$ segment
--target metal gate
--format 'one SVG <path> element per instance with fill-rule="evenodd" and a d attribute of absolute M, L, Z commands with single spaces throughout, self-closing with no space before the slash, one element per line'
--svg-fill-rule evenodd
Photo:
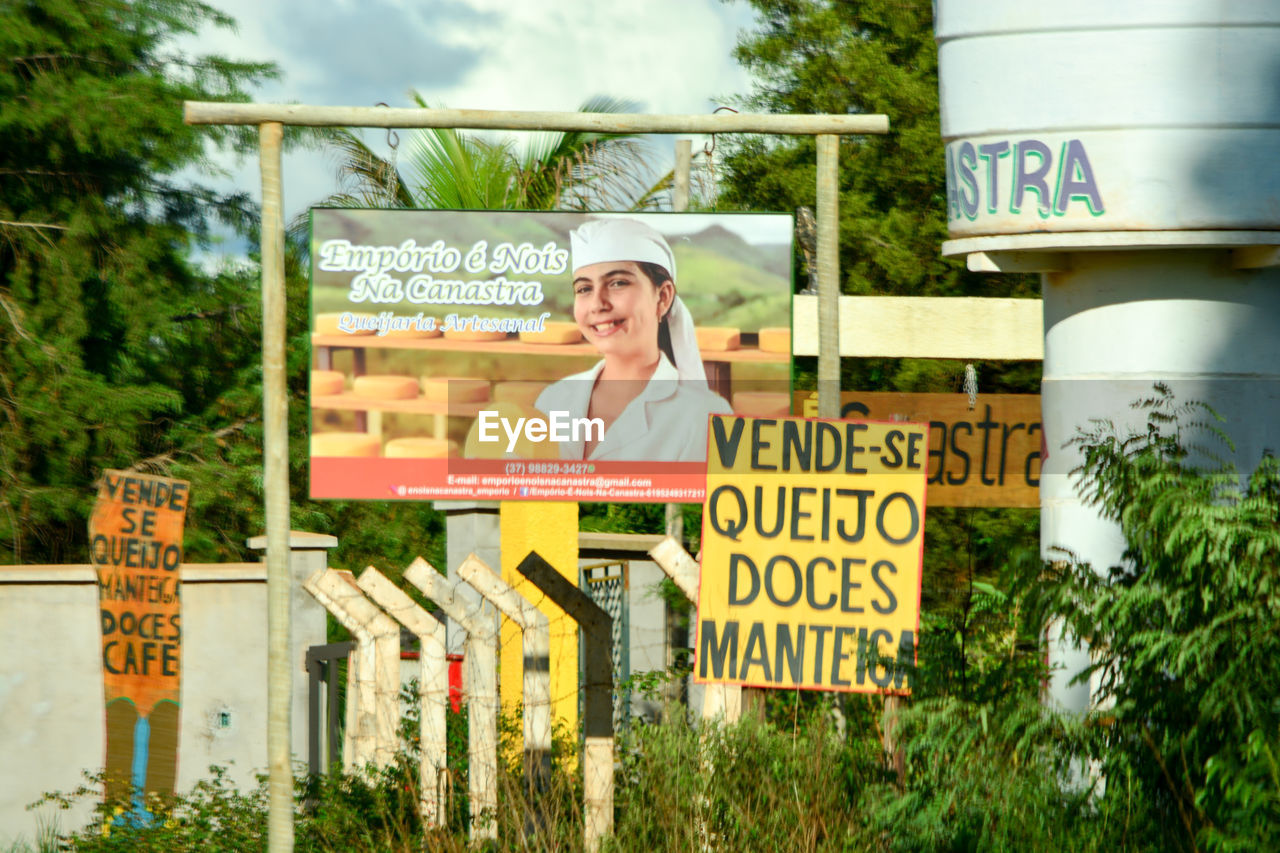
<path fill-rule="evenodd" d="M 613 700 L 613 721 L 615 730 L 629 722 L 631 714 L 630 690 L 623 687 L 630 677 L 629 632 L 629 577 L 629 563 L 623 559 L 580 565 L 580 586 L 612 619 L 611 655 L 614 685 Z M 580 640 L 580 672 L 583 671 L 582 644 Z"/>
<path fill-rule="evenodd" d="M 308 647 L 305 658 L 308 677 L 308 770 L 314 776 L 340 768 L 343 760 L 343 728 L 345 713 L 346 673 L 348 658 L 355 646 L 353 641 Z"/>

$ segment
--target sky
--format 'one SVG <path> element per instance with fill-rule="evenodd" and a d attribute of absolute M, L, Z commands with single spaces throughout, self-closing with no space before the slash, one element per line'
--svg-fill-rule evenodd
<path fill-rule="evenodd" d="M 412 106 L 408 93 L 412 88 L 435 106 L 475 109 L 575 110 L 590 96 L 601 94 L 633 101 L 642 113 L 706 113 L 751 90 L 751 78 L 731 57 L 740 31 L 753 25 L 754 13 L 742 0 L 416 0 L 208 0 L 237 21 L 236 32 L 210 27 L 179 45 L 184 51 L 275 62 L 283 74 L 254 92 L 255 102 L 356 106 L 384 102 L 393 107 Z M 333 153 L 293 150 L 284 159 L 284 206 L 287 220 L 337 189 Z M 260 181 L 256 157 L 239 163 L 223 158 L 233 176 L 217 185 L 249 190 L 258 198 Z M 655 137 L 653 158 L 670 161 L 675 137 Z M 386 131 L 369 131 L 368 142 L 384 154 Z"/>

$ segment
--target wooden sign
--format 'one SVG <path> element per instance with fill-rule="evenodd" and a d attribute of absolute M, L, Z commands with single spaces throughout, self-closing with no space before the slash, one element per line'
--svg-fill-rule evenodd
<path fill-rule="evenodd" d="M 703 525 L 695 678 L 698 682 L 860 692 L 910 693 L 910 672 L 894 662 L 914 663 L 919 624 L 925 502 L 926 427 L 922 424 L 712 416 Z"/>
<path fill-rule="evenodd" d="M 145 796 L 173 796 L 176 774 L 181 670 L 181 607 L 180 568 L 183 561 L 183 527 L 189 492 L 188 482 L 110 469 L 103 476 L 89 525 L 90 555 L 98 575 L 107 738 L 105 774 L 108 800 L 123 800 L 132 791 L 135 812 L 146 812 Z"/>
<path fill-rule="evenodd" d="M 882 420 L 899 420 L 929 424 L 928 503 L 932 506 L 973 507 L 1038 507 L 1043 438 L 1039 395 L 979 394 L 972 409 L 966 394 L 941 394 L 845 391 L 841 393 L 842 418 Z M 795 413 L 811 417 L 817 413 L 817 391 L 796 391 L 792 406 Z"/>

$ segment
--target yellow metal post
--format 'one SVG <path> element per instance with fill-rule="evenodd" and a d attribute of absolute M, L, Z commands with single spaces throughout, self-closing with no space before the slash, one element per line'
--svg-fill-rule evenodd
<path fill-rule="evenodd" d="M 574 586 L 578 587 L 578 506 L 576 502 L 525 502 L 509 501 L 500 503 L 501 576 L 506 583 L 535 605 L 548 617 L 550 634 L 551 705 L 553 726 L 564 725 L 569 732 L 577 731 L 579 678 L 578 624 L 516 569 L 531 551 L 537 551 Z M 500 637 L 501 695 L 504 712 L 514 713 L 520 710 L 523 682 L 523 655 L 520 628 L 509 619 L 503 619 Z"/>

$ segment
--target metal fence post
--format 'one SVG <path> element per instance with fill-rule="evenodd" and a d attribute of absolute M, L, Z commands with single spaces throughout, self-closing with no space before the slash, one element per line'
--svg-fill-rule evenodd
<path fill-rule="evenodd" d="M 588 853 L 594 853 L 613 829 L 613 779 L 614 745 L 612 693 L 612 619 L 584 592 L 572 584 L 535 552 L 530 552 L 517 567 L 519 572 L 542 590 L 582 627 L 584 638 L 584 733 L 585 737 L 583 763 L 585 811 L 584 818 L 584 844 Z"/>

